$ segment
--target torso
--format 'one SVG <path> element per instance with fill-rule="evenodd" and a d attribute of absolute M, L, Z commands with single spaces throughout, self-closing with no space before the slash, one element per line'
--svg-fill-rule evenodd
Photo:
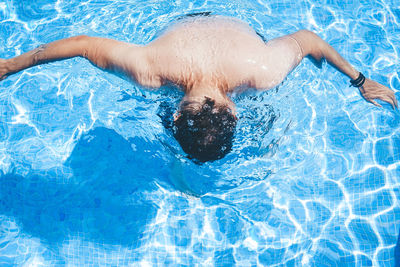
<path fill-rule="evenodd" d="M 152 73 L 143 77 L 148 77 L 148 86 L 157 85 L 167 82 L 171 82 L 181 86 L 185 90 L 189 90 L 194 87 L 205 86 L 215 86 L 227 92 L 231 92 L 237 88 L 248 88 L 267 89 L 272 88 L 279 84 L 284 78 L 301 60 L 301 53 L 297 44 L 292 38 L 285 37 L 276 39 L 265 44 L 252 28 L 246 24 L 236 19 L 218 16 L 202 17 L 187 18 L 172 25 L 158 38 L 152 42 L 147 47 Z"/>

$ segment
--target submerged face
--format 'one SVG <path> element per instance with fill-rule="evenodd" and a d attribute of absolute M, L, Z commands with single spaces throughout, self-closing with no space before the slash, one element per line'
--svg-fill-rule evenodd
<path fill-rule="evenodd" d="M 211 161 L 223 158 L 231 150 L 232 146 L 235 128 L 237 119 L 229 107 L 222 105 L 216 105 L 214 100 L 206 97 L 203 103 L 185 101 L 181 104 L 181 108 L 177 117 L 174 122 L 173 132 L 175 137 L 178 141 L 185 152 L 192 158 L 194 158 L 201 162 Z"/>

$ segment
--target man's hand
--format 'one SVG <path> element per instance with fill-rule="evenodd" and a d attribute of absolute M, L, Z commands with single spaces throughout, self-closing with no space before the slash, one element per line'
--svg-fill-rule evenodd
<path fill-rule="evenodd" d="M 5 79 L 8 75 L 10 72 L 9 61 L 5 59 L 0 59 L 0 81 Z"/>
<path fill-rule="evenodd" d="M 307 56 L 311 56 L 315 61 L 320 62 L 321 59 L 325 58 L 329 64 L 333 66 L 353 80 L 357 79 L 360 73 L 352 66 L 332 47 L 311 31 L 305 30 L 301 30 L 291 35 L 298 43 L 303 53 L 303 57 Z M 362 95 L 366 100 L 377 106 L 382 107 L 373 99 L 379 99 L 389 103 L 395 108 L 398 104 L 393 91 L 386 87 L 376 82 L 366 78 L 363 86 L 358 88 Z"/>
<path fill-rule="evenodd" d="M 398 107 L 398 103 L 393 91 L 388 88 L 387 87 L 380 84 L 367 78 L 366 78 L 364 83 L 363 86 L 359 87 L 359 89 L 362 95 L 367 101 L 372 103 L 377 106 L 381 107 L 381 105 L 377 103 L 374 99 L 379 99 L 388 103 L 391 104 L 394 109 Z"/>

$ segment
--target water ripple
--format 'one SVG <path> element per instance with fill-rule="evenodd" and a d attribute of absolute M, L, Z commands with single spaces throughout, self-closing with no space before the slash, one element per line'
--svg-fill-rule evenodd
<path fill-rule="evenodd" d="M 252 92 L 234 96 L 240 119 L 232 153 L 220 161 L 197 165 L 186 158 L 167 126 L 182 94 L 172 88 L 164 88 L 157 92 L 150 92 L 94 67 L 83 59 L 71 59 L 33 68 L 9 77 L 0 84 L 0 265 L 193 265 L 240 266 L 263 265 L 315 266 L 323 263 L 334 266 L 393 266 L 399 250 L 400 200 L 400 113 L 385 106 L 382 110 L 365 102 L 354 88 L 348 88 L 348 79 L 326 64 L 319 70 L 306 59 L 277 90 L 260 93 Z M 168 24 L 184 14 L 207 11 L 241 18 L 269 39 L 304 28 L 315 31 L 335 48 L 358 69 L 372 78 L 394 89 L 398 99 L 400 86 L 400 10 L 396 1 L 268 1 L 134 1 L 15 1 L 0 2 L 0 58 L 10 58 L 41 44 L 78 34 L 87 34 L 143 44 L 153 40 Z"/>

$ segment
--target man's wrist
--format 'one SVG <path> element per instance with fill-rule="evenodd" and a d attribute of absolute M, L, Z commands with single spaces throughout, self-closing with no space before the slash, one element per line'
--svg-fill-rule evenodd
<path fill-rule="evenodd" d="M 359 74 L 357 78 L 355 79 L 351 79 L 350 82 L 351 86 L 356 87 L 358 88 L 363 86 L 364 83 L 366 78 L 365 77 L 360 71 Z"/>
<path fill-rule="evenodd" d="M 355 69 L 353 69 L 353 70 L 349 76 L 351 80 L 356 80 L 359 76 L 360 72 Z"/>

